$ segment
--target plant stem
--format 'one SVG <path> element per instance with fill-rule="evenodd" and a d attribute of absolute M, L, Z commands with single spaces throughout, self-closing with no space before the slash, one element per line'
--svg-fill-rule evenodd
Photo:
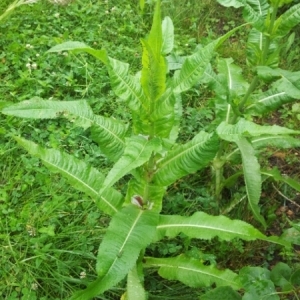
<path fill-rule="evenodd" d="M 244 110 L 245 103 L 246 103 L 249 97 L 256 88 L 259 80 L 258 76 L 255 76 L 252 80 L 252 81 L 247 91 L 247 92 L 240 103 L 238 107 L 239 111 L 242 113 Z M 237 115 L 235 115 L 232 121 L 234 124 L 237 118 Z"/>

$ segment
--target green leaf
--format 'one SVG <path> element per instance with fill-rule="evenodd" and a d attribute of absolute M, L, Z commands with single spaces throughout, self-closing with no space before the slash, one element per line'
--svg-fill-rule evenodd
<path fill-rule="evenodd" d="M 165 236 L 172 238 L 178 235 L 179 233 L 183 233 L 191 238 L 195 238 L 209 240 L 217 236 L 222 240 L 228 241 L 237 238 L 249 241 L 259 239 L 265 240 L 266 238 L 261 232 L 249 224 L 239 220 L 232 220 L 224 216 L 211 216 L 203 212 L 196 212 L 190 217 L 171 215 L 161 215 L 157 229 L 157 238 L 160 239 Z"/>
<path fill-rule="evenodd" d="M 277 40 L 272 39 L 270 43 L 268 51 L 266 57 L 266 59 L 263 63 L 262 61 L 264 46 L 267 42 L 266 41 L 267 38 L 263 30 L 259 30 L 253 27 L 248 34 L 247 47 L 247 62 L 252 66 L 256 66 L 262 63 L 269 66 L 273 67 L 277 67 L 279 60 L 280 48 Z"/>
<path fill-rule="evenodd" d="M 175 108 L 178 101 L 180 105 L 180 99 L 178 99 L 178 95 L 174 95 L 169 88 L 158 100 L 155 109 L 150 117 L 153 125 L 153 130 L 156 136 L 164 138 L 168 138 L 172 129 L 173 129 L 176 122 L 176 119 L 178 115 L 178 110 L 177 112 Z"/>
<path fill-rule="evenodd" d="M 245 267 L 240 270 L 239 276 L 240 274 L 240 280 L 246 292 L 243 297 L 243 300 L 256 300 L 260 299 L 269 300 L 278 300 L 280 299 L 276 291 L 275 287 L 273 283 L 270 279 L 270 272 L 266 269 L 258 267 Z"/>
<path fill-rule="evenodd" d="M 281 149 L 286 149 L 291 148 L 300 147 L 300 142 L 299 138 L 295 138 L 287 135 L 264 135 L 257 138 L 250 139 L 252 144 L 255 149 L 264 149 L 268 147 L 275 147 Z"/>
<path fill-rule="evenodd" d="M 163 35 L 162 31 L 161 10 L 161 2 L 160 0 L 156 0 L 156 4 L 155 6 L 152 24 L 151 28 L 147 41 L 149 44 L 152 50 L 153 54 L 156 59 L 160 57 L 162 53 Z"/>
<path fill-rule="evenodd" d="M 209 85 L 218 97 L 226 101 L 227 91 L 227 87 L 226 83 L 223 79 L 223 78 L 222 74 L 217 75 L 214 71 L 211 65 L 212 64 L 208 64 L 203 76 L 201 79 L 201 83 L 205 83 Z"/>
<path fill-rule="evenodd" d="M 222 81 L 225 82 L 226 86 L 227 92 L 229 95 L 238 96 L 243 95 L 245 94 L 247 90 L 249 85 L 244 79 L 242 76 L 242 69 L 238 66 L 233 64 L 233 60 L 232 58 L 229 58 L 225 59 L 220 59 L 218 63 L 218 70 L 220 78 L 222 75 Z"/>
<path fill-rule="evenodd" d="M 106 177 L 100 192 L 100 194 L 108 188 L 110 187 L 121 178 L 125 175 L 129 173 L 134 169 L 140 166 L 148 161 L 153 151 L 158 150 L 160 143 L 158 139 L 147 140 L 147 138 L 140 136 L 133 136 L 126 139 L 126 146 L 124 152 L 122 156 L 115 164 Z"/>
<path fill-rule="evenodd" d="M 236 141 L 237 144 L 241 153 L 242 159 L 242 164 L 246 189 L 248 200 L 249 205 L 253 213 L 255 218 L 266 228 L 266 224 L 264 218 L 260 214 L 260 210 L 258 204 L 260 199 L 261 193 L 261 187 L 262 183 L 260 170 L 260 166 L 256 157 L 255 152 L 250 142 L 248 142 L 245 138 L 241 138 Z"/>
<path fill-rule="evenodd" d="M 254 23 L 254 26 L 258 26 L 257 23 L 264 23 L 264 21 L 268 13 L 269 9 L 269 5 L 267 0 L 248 0 L 244 1 L 245 4 L 243 12 L 243 16 L 246 21 Z"/>
<path fill-rule="evenodd" d="M 286 104 L 295 101 L 294 98 L 288 96 L 286 92 L 282 91 L 278 91 L 278 89 L 273 87 L 268 90 L 257 95 L 253 95 L 250 99 L 252 103 L 248 105 L 245 109 L 245 112 L 248 113 L 252 114 L 261 115 L 275 110 L 282 106 L 284 104 Z"/>
<path fill-rule="evenodd" d="M 158 272 L 160 276 L 169 280 L 178 280 L 182 282 L 186 285 L 193 288 L 202 287 L 208 287 L 215 283 L 218 286 L 223 286 L 230 285 L 233 289 L 238 289 L 241 287 L 238 281 L 238 275 L 233 272 L 229 270 L 220 270 L 215 267 L 217 266 L 206 266 L 202 264 L 199 260 L 182 255 L 172 258 L 157 258 L 145 257 L 146 267 L 158 267 L 159 271 Z"/>
<path fill-rule="evenodd" d="M 116 95 L 127 104 L 129 108 L 133 111 L 138 112 L 142 107 L 144 111 L 149 111 L 149 105 L 144 94 L 138 78 L 128 74 L 129 68 L 129 64 L 116 60 L 112 58 L 109 58 L 108 70 L 110 75 L 111 85 Z"/>
<path fill-rule="evenodd" d="M 265 66 L 261 66 L 257 67 L 257 69 L 258 77 L 266 81 L 270 81 L 277 77 L 281 78 L 272 84 L 273 88 L 277 90 L 279 92 L 285 92 L 287 96 L 291 97 L 295 99 L 299 99 L 300 95 L 300 84 L 299 80 L 300 72 L 293 72 L 280 69 L 281 68 L 274 69 Z"/>
<path fill-rule="evenodd" d="M 242 300 L 242 297 L 235 291 L 229 286 L 222 286 L 217 288 L 216 288 L 208 292 L 204 295 L 200 297 L 200 300 L 215 300 L 219 299 L 226 300 Z"/>
<path fill-rule="evenodd" d="M 290 280 L 291 282 L 294 286 L 298 286 L 299 288 L 300 284 L 300 269 L 298 266 L 298 268 L 292 275 Z"/>
<path fill-rule="evenodd" d="M 55 226 L 53 225 L 48 225 L 50 226 L 40 228 L 38 231 L 40 233 L 44 233 L 50 236 L 50 237 L 54 237 L 55 235 Z"/>
<path fill-rule="evenodd" d="M 111 215 L 118 211 L 122 203 L 122 194 L 111 188 L 100 196 L 98 192 L 104 180 L 104 176 L 95 169 L 84 162 L 79 160 L 72 156 L 57 150 L 43 148 L 36 144 L 19 137 L 16 137 L 17 142 L 31 154 L 41 159 L 43 162 L 51 171 L 59 173 L 69 180 L 70 184 L 75 188 L 85 193 L 91 197 L 96 201 L 98 207 L 104 212 Z"/>
<path fill-rule="evenodd" d="M 181 93 L 189 89 L 200 80 L 204 73 L 210 61 L 213 57 L 217 48 L 221 45 L 233 34 L 247 24 L 241 25 L 228 32 L 224 35 L 202 48 L 198 48 L 198 50 L 193 54 L 185 59 L 181 69 L 176 71 L 173 78 L 172 84 L 173 92 L 176 93 Z"/>
<path fill-rule="evenodd" d="M 271 279 L 275 285 L 281 287 L 283 292 L 286 292 L 291 291 L 294 289 L 293 286 L 290 281 L 290 278 L 292 274 L 292 271 L 290 267 L 286 264 L 282 262 L 279 262 L 272 268 L 270 276 Z"/>
<path fill-rule="evenodd" d="M 139 0 L 140 8 L 142 12 L 143 12 L 145 4 L 145 0 Z"/>
<path fill-rule="evenodd" d="M 92 110 L 85 100 L 74 101 L 57 101 L 43 100 L 39 98 L 34 98 L 30 100 L 27 100 L 3 109 L 3 113 L 9 115 L 13 115 L 18 117 L 38 119 L 43 119 L 65 117 L 77 125 L 86 128 L 91 126 L 91 130 L 92 138 L 98 143 L 101 150 L 107 157 L 114 161 L 116 161 L 121 155 L 125 147 L 124 138 L 127 132 L 128 127 L 119 121 L 101 116 L 94 115 Z"/>
<path fill-rule="evenodd" d="M 93 116 L 93 111 L 85 100 L 71 101 L 60 101 L 44 100 L 38 97 L 33 97 L 32 99 L 23 101 L 19 103 L 10 106 L 3 109 L 2 112 L 7 115 L 12 115 L 18 117 L 34 119 L 49 119 L 61 117 L 69 117 L 69 113 L 70 114 L 79 118 L 74 120 L 78 122 L 85 127 L 89 127 Z"/>
<path fill-rule="evenodd" d="M 160 55 L 154 56 L 156 55 L 153 51 L 152 46 L 149 41 L 145 40 L 141 40 L 143 48 L 143 52 L 142 61 L 143 66 L 141 80 L 141 84 L 144 92 L 148 98 L 150 103 L 151 107 L 150 111 L 153 111 L 153 107 L 158 98 L 165 92 L 166 86 L 166 71 L 167 69 L 166 62 L 163 56 L 159 54 Z"/>
<path fill-rule="evenodd" d="M 48 50 L 47 52 L 56 52 L 71 51 L 75 53 L 84 52 L 88 53 L 95 57 L 99 60 L 103 62 L 105 65 L 107 62 L 107 57 L 106 50 L 96 50 L 81 42 L 75 41 L 69 41 L 55 46 Z"/>
<path fill-rule="evenodd" d="M 150 201 L 153 205 L 152 210 L 158 212 L 156 213 L 160 213 L 162 208 L 162 200 L 166 190 L 166 188 L 162 186 L 147 183 L 145 179 L 141 178 L 134 178 L 129 181 L 125 201 L 125 203 L 131 203 L 131 200 L 134 195 L 138 195 L 142 197 L 144 201 L 145 202 Z"/>
<path fill-rule="evenodd" d="M 106 118 L 102 116 L 98 116 L 94 115 L 92 124 L 91 129 L 91 138 L 98 144 L 101 151 L 110 159 L 115 162 L 121 157 L 125 148 L 125 137 L 127 133 L 127 126 L 120 122 L 111 118 Z"/>
<path fill-rule="evenodd" d="M 143 65 L 141 79 L 141 83 L 144 92 L 148 98 L 150 103 L 150 113 L 151 115 L 154 109 L 155 102 L 164 92 L 166 88 L 166 70 L 167 70 L 165 58 L 162 55 L 162 47 L 163 43 L 162 28 L 161 15 L 160 4 L 160 0 L 157 0 L 152 25 L 149 36 L 146 40 L 141 40 L 143 48 L 142 63 Z"/>
<path fill-rule="evenodd" d="M 184 62 L 181 69 L 176 71 L 173 80 L 173 92 L 177 93 L 181 93 L 185 91 L 190 89 L 203 75 L 206 68 L 213 56 L 214 52 L 215 45 L 216 44 L 212 43 L 203 48 L 200 48 L 197 52 L 192 55 L 187 57 Z"/>
<path fill-rule="evenodd" d="M 226 7 L 233 7 L 237 8 L 242 7 L 245 5 L 245 1 L 241 0 L 217 0 L 217 2 Z"/>
<path fill-rule="evenodd" d="M 173 23 L 170 17 L 166 16 L 168 17 L 165 17 L 162 23 L 162 36 L 163 40 L 162 47 L 162 55 L 166 55 L 172 51 L 173 50 L 174 42 L 174 28 Z"/>
<path fill-rule="evenodd" d="M 234 8 L 244 7 L 243 11 L 243 15 L 244 17 L 247 22 L 255 22 L 262 21 L 267 14 L 268 12 L 269 6 L 267 1 L 265 0 L 217 0 L 220 4 L 226 7 L 236 7 Z"/>
<path fill-rule="evenodd" d="M 300 131 L 293 130 L 283 127 L 275 125 L 271 126 L 259 125 L 241 118 L 237 123 L 233 125 L 223 122 L 218 126 L 217 131 L 219 137 L 225 140 L 234 142 L 241 137 L 254 137 L 262 135 L 280 135 L 295 134 L 299 134 Z"/>
<path fill-rule="evenodd" d="M 263 170 L 261 173 L 264 175 L 266 175 L 273 178 L 274 180 L 283 182 L 287 184 L 291 187 L 300 192 L 300 184 L 299 180 L 295 180 L 290 177 L 286 175 L 281 175 L 278 169 L 276 168 L 274 168 L 270 170 Z"/>
<path fill-rule="evenodd" d="M 75 300 L 86 300 L 96 296 L 111 288 L 124 278 L 129 271 L 133 268 L 138 258 L 140 251 L 150 244 L 154 236 L 158 219 L 158 214 L 150 210 L 143 210 L 133 205 L 129 205 L 122 208 L 112 219 L 106 234 L 103 239 L 98 252 L 97 261 L 97 272 L 99 277 L 84 290 L 77 293 L 70 299 Z"/>
<path fill-rule="evenodd" d="M 288 96 L 293 98 L 295 99 L 299 99 L 300 97 L 300 85 L 299 81 L 295 82 L 289 79 L 289 78 L 284 77 L 273 83 L 273 86 L 277 88 L 279 92 L 280 91 L 284 91 Z"/>
<path fill-rule="evenodd" d="M 294 228 L 291 228 L 284 230 L 283 234 L 279 237 L 293 244 L 300 246 L 300 231 L 298 229 Z"/>
<path fill-rule="evenodd" d="M 257 72 L 257 74 L 260 79 L 262 79 L 267 82 L 274 80 L 276 78 L 280 78 L 285 77 L 289 79 L 289 80 L 293 82 L 297 82 L 299 78 L 300 74 L 300 71 L 294 72 L 277 68 L 271 68 L 267 66 L 258 66 L 257 68 L 256 66 Z"/>
<path fill-rule="evenodd" d="M 217 136 L 213 134 L 209 134 L 204 132 L 201 132 L 195 136 L 193 140 L 183 145 L 178 145 L 165 156 L 158 164 L 158 169 L 153 179 L 157 184 L 167 186 L 174 182 L 178 179 L 186 175 L 194 172 L 208 166 L 209 162 L 213 159 L 217 152 L 219 143 Z"/>
<path fill-rule="evenodd" d="M 138 272 L 136 267 L 133 268 L 133 269 L 129 271 L 127 278 L 127 283 L 126 298 L 124 299 L 129 300 L 146 300 L 147 298 L 146 293 L 141 283 L 140 279 L 138 275 Z"/>
<path fill-rule="evenodd" d="M 295 26 L 300 23 L 300 3 L 293 6 L 286 11 L 275 21 L 274 28 L 276 29 L 275 34 L 278 36 L 282 37 L 289 33 L 291 29 Z"/>

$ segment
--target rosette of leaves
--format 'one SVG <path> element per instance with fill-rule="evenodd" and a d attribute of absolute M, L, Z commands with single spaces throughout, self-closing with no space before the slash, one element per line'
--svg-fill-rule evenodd
<path fill-rule="evenodd" d="M 174 35 L 172 20 L 167 17 L 161 21 L 160 1 L 157 1 L 151 30 L 147 38 L 142 40 L 142 70 L 133 76 L 130 72 L 128 64 L 110 57 L 105 50 L 96 50 L 80 42 L 67 42 L 51 48 L 48 52 L 72 51 L 89 53 L 105 65 L 110 77 L 112 89 L 119 99 L 131 112 L 131 124 L 126 124 L 121 120 L 95 115 L 86 100 L 62 101 L 44 100 L 37 98 L 31 99 L 3 109 L 4 114 L 27 118 L 44 119 L 65 117 L 76 125 L 90 129 L 92 139 L 97 142 L 102 153 L 114 163 L 107 175 L 71 155 L 55 149 L 47 149 L 21 137 L 16 137 L 17 142 L 31 154 L 39 157 L 49 169 L 66 177 L 75 188 L 88 194 L 100 210 L 111 216 L 110 224 L 99 248 L 96 267 L 98 278 L 84 289 L 73 295 L 71 299 L 89 299 L 110 289 L 127 276 L 127 289 L 121 299 L 142 300 L 148 298 L 143 286 L 143 268 L 158 268 L 160 276 L 172 280 L 178 280 L 191 287 L 228 286 L 237 291 L 242 287 L 239 275 L 230 270 L 220 270 L 215 266 L 206 266 L 200 261 L 182 254 L 177 257 L 167 258 L 144 257 L 145 250 L 148 245 L 165 237 L 174 237 L 181 233 L 196 239 L 209 240 L 215 237 L 228 241 L 237 238 L 247 241 L 259 239 L 285 245 L 289 245 L 285 241 L 275 237 L 267 237 L 248 223 L 237 220 L 232 220 L 224 216 L 211 216 L 203 212 L 195 212 L 192 216 L 168 215 L 161 215 L 162 201 L 167 187 L 182 177 L 207 167 L 215 160 L 222 141 L 235 143 L 242 155 L 248 195 L 250 205 L 257 219 L 265 223 L 258 210 L 258 203 L 260 192 L 260 169 L 253 150 L 253 141 L 260 136 L 272 136 L 298 133 L 281 127 L 264 128 L 240 117 L 237 123 L 220 122 L 217 130 L 209 133 L 201 130 L 193 139 L 182 144 L 176 142 L 179 130 L 182 109 L 180 98 L 181 93 L 188 90 L 206 74 L 217 47 L 223 43 L 235 30 L 228 33 L 186 57 L 180 69 L 175 72 L 173 77 L 168 76 L 166 56 L 172 51 Z M 114 185 L 127 174 L 131 175 L 126 194 L 121 194 Z M 221 84 L 229 92 L 231 87 L 226 80 Z M 221 70 L 231 63 L 225 60 Z M 236 84 L 240 94 L 245 90 Z"/>

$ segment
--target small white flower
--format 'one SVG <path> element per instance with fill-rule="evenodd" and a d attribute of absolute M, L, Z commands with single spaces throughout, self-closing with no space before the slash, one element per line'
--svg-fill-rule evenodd
<path fill-rule="evenodd" d="M 111 10 L 112 12 L 116 10 L 117 8 L 115 6 L 111 8 Z"/>
<path fill-rule="evenodd" d="M 80 274 L 80 279 L 84 279 L 86 276 L 86 272 L 82 271 Z"/>
<path fill-rule="evenodd" d="M 188 45 L 190 44 L 185 44 L 186 47 L 190 46 Z"/>
<path fill-rule="evenodd" d="M 63 52 L 62 55 L 67 57 L 68 55 L 68 53 L 67 52 Z"/>
<path fill-rule="evenodd" d="M 25 48 L 26 47 L 28 49 L 32 48 L 31 47 L 31 45 L 30 44 L 26 44 Z"/>
<path fill-rule="evenodd" d="M 54 17 L 59 18 L 60 16 L 60 14 L 58 13 L 56 13 L 55 12 Z"/>
<path fill-rule="evenodd" d="M 37 65 L 38 64 L 34 63 L 31 65 L 32 69 L 37 69 Z"/>
<path fill-rule="evenodd" d="M 40 54 L 38 53 L 37 52 L 36 57 L 40 57 Z"/>
<path fill-rule="evenodd" d="M 36 283 L 32 283 L 31 286 L 32 291 L 33 290 L 37 290 L 38 288 L 38 284 Z"/>
<path fill-rule="evenodd" d="M 105 14 L 109 14 L 109 10 L 108 12 L 106 9 Z"/>
<path fill-rule="evenodd" d="M 27 63 L 26 66 L 28 69 L 31 69 L 31 64 L 29 63 Z"/>

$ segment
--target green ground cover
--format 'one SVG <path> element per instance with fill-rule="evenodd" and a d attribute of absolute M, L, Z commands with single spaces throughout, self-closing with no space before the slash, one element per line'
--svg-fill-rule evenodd
<path fill-rule="evenodd" d="M 101 170 L 105 173 L 112 165 L 91 137 L 90 130 L 74 126 L 66 119 L 36 120 L 21 119 L 1 114 L 0 176 L 0 279 L 0 297 L 10 300 L 21 299 L 66 299 L 97 277 L 95 267 L 98 248 L 111 218 L 99 211 L 89 197 L 71 187 L 66 179 L 49 171 L 38 159 L 31 156 L 16 143 L 12 136 L 20 135 L 43 146 L 65 151 Z M 103 64 L 83 53 L 75 54 L 67 51 L 46 53 L 51 47 L 70 40 L 83 42 L 97 49 L 108 48 L 110 56 L 129 63 L 133 72 L 141 70 L 142 48 L 140 41 L 150 31 L 155 1 L 147 1 L 142 13 L 138 1 L 98 0 L 76 0 L 68 5 L 57 5 L 44 0 L 33 4 L 20 6 L 8 17 L 0 23 L 0 78 L 1 106 L 7 102 L 16 103 L 38 96 L 44 99 L 57 100 L 86 99 L 94 113 L 129 121 L 131 117 L 129 109 L 120 104 L 110 86 L 109 74 Z M 290 250 L 260 241 L 247 242 L 237 239 L 227 242 L 215 238 L 210 241 L 195 241 L 182 234 L 175 238 L 162 240 L 146 248 L 148 255 L 159 257 L 172 257 L 184 253 L 196 258 L 208 265 L 217 263 L 219 267 L 237 270 L 244 266 L 259 266 L 271 269 L 280 261 L 294 270 L 300 269 L 299 252 L 299 232 L 294 230 L 296 246 Z M 216 1 L 186 1 L 170 0 L 162 3 L 162 16 L 171 16 L 175 30 L 175 42 L 173 52 L 173 61 L 180 62 L 180 57 L 192 54 L 200 44 L 205 45 L 244 22 L 241 11 L 220 6 Z M 213 195 L 209 168 L 177 181 L 169 187 L 163 204 L 163 213 L 188 216 L 198 210 L 215 215 L 217 205 Z M 261 210 L 267 221 L 267 234 L 280 236 L 284 230 L 291 227 L 290 223 L 299 224 L 299 193 L 281 181 L 265 183 L 261 198 Z M 203 91 L 202 86 L 196 85 L 182 95 L 183 115 L 179 140 L 185 143 L 201 130 L 211 130 L 215 109 L 211 101 L 214 91 Z M 163 280 L 150 268 L 146 271 L 145 284 L 150 299 L 186 299 L 187 293 L 193 300 L 202 296 L 210 287 L 192 289 L 176 281 Z M 260 164 L 266 167 L 275 166 L 283 173 L 299 182 L 300 173 L 299 148 L 281 149 L 267 148 L 260 156 Z M 233 198 L 240 199 L 245 190 L 243 182 L 237 180 L 234 186 L 229 185 L 222 193 L 223 203 L 220 208 L 222 214 L 259 226 L 247 208 L 247 202 L 235 203 L 229 210 L 227 206 Z M 250 28 L 246 27 L 232 35 L 219 49 L 219 57 L 232 57 L 242 69 L 245 77 L 251 79 L 251 73 L 245 62 L 245 49 Z M 283 106 L 266 116 L 256 116 L 255 120 L 260 124 L 282 125 L 298 131 L 300 127 L 300 110 L 297 101 Z M 299 25 L 281 41 L 284 45 L 279 66 L 290 71 L 298 71 L 300 67 Z M 127 284 L 123 281 L 117 286 L 94 299 L 121 299 Z M 299 284 L 292 292 L 279 294 L 280 299 L 299 299 Z M 127 176 L 114 185 L 121 193 L 126 194 L 127 180 Z M 241 165 L 234 165 L 227 170 L 226 177 L 230 177 Z M 0 2 L 0 12 L 4 11 L 12 1 L 7 0 Z"/>

